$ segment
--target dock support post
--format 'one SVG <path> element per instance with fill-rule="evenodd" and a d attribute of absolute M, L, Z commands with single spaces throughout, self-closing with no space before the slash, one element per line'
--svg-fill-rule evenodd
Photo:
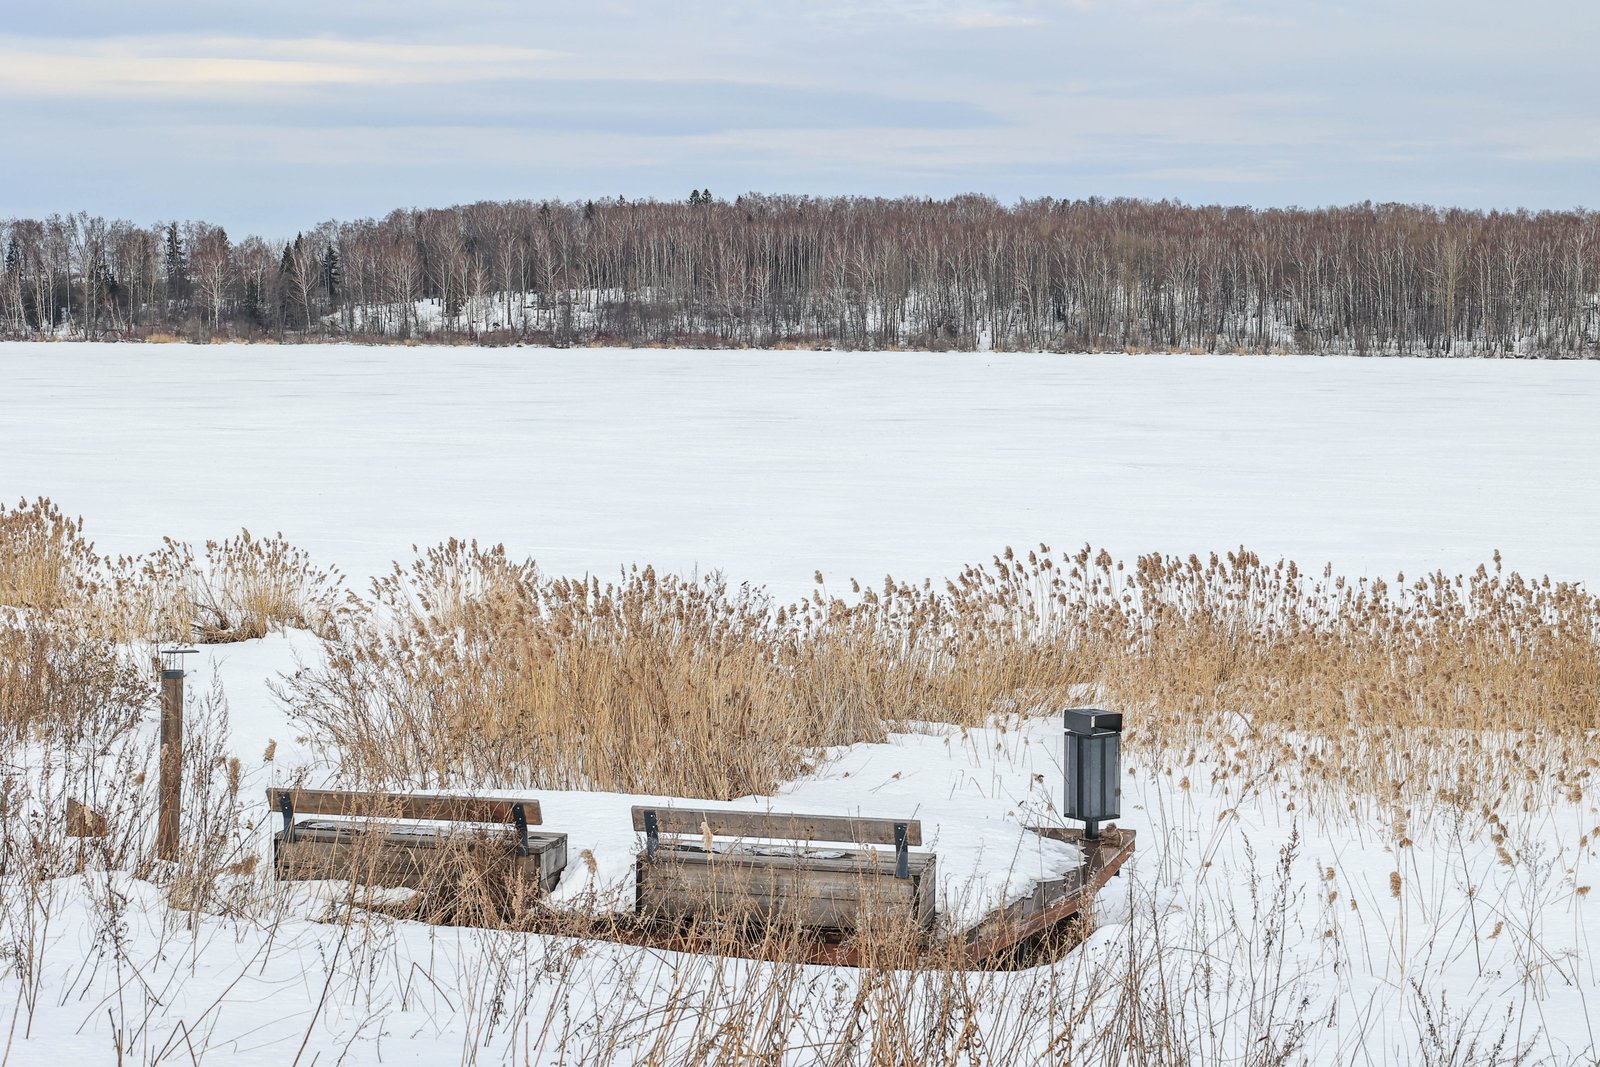
<path fill-rule="evenodd" d="M 161 673 L 160 751 L 156 848 L 158 859 L 175 862 L 179 851 L 182 781 L 183 714 L 185 672 L 181 667 L 163 667 Z"/>

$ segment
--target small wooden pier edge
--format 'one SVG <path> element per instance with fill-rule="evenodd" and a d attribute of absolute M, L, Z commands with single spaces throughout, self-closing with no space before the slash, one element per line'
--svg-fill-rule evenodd
<path fill-rule="evenodd" d="M 1085 856 L 1080 867 L 1063 878 L 1038 882 L 1032 895 L 987 917 L 966 934 L 966 955 L 977 966 L 996 963 L 1031 937 L 1055 928 L 1088 910 L 1095 895 L 1118 872 L 1135 850 L 1135 830 L 1105 827 L 1097 839 L 1086 839 L 1079 828 L 1029 827 L 1042 837 L 1078 844 Z"/>

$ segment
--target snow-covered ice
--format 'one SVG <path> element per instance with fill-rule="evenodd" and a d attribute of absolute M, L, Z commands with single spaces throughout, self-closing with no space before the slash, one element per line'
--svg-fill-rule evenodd
<path fill-rule="evenodd" d="M 283 534 L 356 579 L 384 571 L 411 548 L 460 535 L 499 543 L 555 572 L 608 574 L 633 561 L 676 572 L 717 569 L 789 596 L 807 591 L 817 567 L 833 582 L 946 577 L 1011 545 L 1104 546 L 1116 554 L 1223 551 L 1244 544 L 1264 556 L 1365 574 L 1471 569 L 1501 548 L 1513 569 L 1594 583 L 1600 576 L 1595 530 L 1600 520 L 1600 365 L 1592 363 L 1276 357 L 713 352 L 298 346 L 177 346 L 0 344 L 0 500 L 47 494 L 70 513 L 83 513 L 102 549 L 147 551 L 165 535 L 200 542 L 248 529 Z"/>

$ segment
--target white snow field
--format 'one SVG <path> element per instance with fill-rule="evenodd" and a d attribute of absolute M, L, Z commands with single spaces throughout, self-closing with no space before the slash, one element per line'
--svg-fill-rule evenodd
<path fill-rule="evenodd" d="M 86 518 L 102 550 L 145 551 L 166 535 L 198 542 L 248 529 L 282 534 L 358 581 L 422 545 L 462 535 L 535 557 L 549 572 L 610 574 L 631 561 L 679 572 L 717 568 L 786 596 L 809 591 L 817 567 L 833 582 L 946 577 L 1011 545 L 1102 546 L 1119 555 L 1251 548 L 1263 557 L 1391 577 L 1396 571 L 1469 570 L 1502 549 L 1511 568 L 1569 579 L 1600 580 L 1595 524 L 1600 517 L 1600 368 L 1591 363 L 1329 358 L 715 352 L 296 346 L 158 346 L 0 343 L 0 500 L 45 495 Z"/>
<path fill-rule="evenodd" d="M 1010 544 L 1103 545 L 1118 554 L 1251 549 L 1353 574 L 1469 570 L 1501 548 L 1510 568 L 1600 582 L 1600 364 L 1224 357 L 919 355 L 406 348 L 0 345 L 0 500 L 47 496 L 86 521 L 101 550 L 146 551 L 161 541 L 276 531 L 359 581 L 451 534 L 504 544 L 556 573 L 612 573 L 626 563 L 709 570 L 799 596 L 820 567 L 830 580 L 943 577 Z M 782 990 L 783 1063 L 920 1063 L 917 1048 L 873 1049 L 873 1035 L 835 1032 L 859 997 L 948 1049 L 944 1026 L 977 1028 L 959 1063 L 1280 1063 L 1348 1064 L 1595 1063 L 1600 1016 L 1600 790 L 1532 780 L 1500 806 L 1501 824 L 1444 803 L 1406 812 L 1403 844 L 1389 804 L 1302 779 L 1293 765 L 1241 776 L 1226 755 L 1204 753 L 1178 767 L 1128 760 L 1122 823 L 1140 834 L 1136 857 L 1100 900 L 1097 931 L 1062 963 L 1013 974 L 931 975 L 885 992 L 852 970 L 728 961 L 528 934 L 424 926 L 372 914 L 332 923 L 314 885 L 242 914 L 185 913 L 149 882 L 95 871 L 48 883 L 49 899 L 0 922 L 0 1064 L 709 1063 L 706 1035 L 755 1025 L 750 991 Z M 733 807 L 916 814 L 941 858 L 940 908 L 955 927 L 1072 861 L 1069 849 L 1028 843 L 1022 824 L 1054 817 L 1061 781 L 1059 720 L 1037 719 L 966 731 L 939 726 L 823 755 L 814 775 Z M 326 756 L 299 742 L 268 682 L 319 654 L 315 638 L 294 632 L 203 650 L 188 683 L 196 696 L 219 686 L 229 706 L 226 747 L 242 759 L 248 796 L 306 766 L 327 775 Z M 548 827 L 569 832 L 572 859 L 557 905 L 581 909 L 626 894 L 637 837 L 626 826 L 631 796 L 539 791 Z M 1102 1023 L 1128 1017 L 1127 997 L 1170 1020 L 1180 1047 L 1136 1052 L 1100 1037 Z M 0 754 L 4 776 L 44 774 L 32 749 Z M 273 819 L 260 803 L 243 831 L 264 856 Z M 952 998 L 968 1016 L 932 1020 L 918 1006 Z"/>

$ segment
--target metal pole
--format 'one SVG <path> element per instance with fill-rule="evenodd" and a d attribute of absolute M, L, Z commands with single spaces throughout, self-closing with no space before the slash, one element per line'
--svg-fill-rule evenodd
<path fill-rule="evenodd" d="M 157 834 L 156 845 L 158 859 L 173 861 L 177 859 L 179 846 L 182 780 L 183 716 L 185 672 L 181 669 L 162 669 L 161 675 L 160 755 Z"/>

